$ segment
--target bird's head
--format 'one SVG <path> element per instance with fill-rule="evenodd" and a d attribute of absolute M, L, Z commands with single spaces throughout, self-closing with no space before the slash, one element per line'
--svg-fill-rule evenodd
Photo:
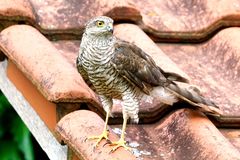
<path fill-rule="evenodd" d="M 90 20 L 86 23 L 85 29 L 85 33 L 89 35 L 101 36 L 108 35 L 112 35 L 113 33 L 113 20 L 111 18 L 104 16 L 101 16 L 94 18 Z"/>

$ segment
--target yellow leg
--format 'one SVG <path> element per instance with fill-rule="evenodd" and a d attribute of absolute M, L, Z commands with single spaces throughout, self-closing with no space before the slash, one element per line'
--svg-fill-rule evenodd
<path fill-rule="evenodd" d="M 96 141 L 94 148 L 97 147 L 101 140 L 104 139 L 108 140 L 109 139 L 108 136 L 107 126 L 110 113 L 110 109 L 109 111 L 107 111 L 105 122 L 104 128 L 102 134 L 101 134 L 97 136 L 93 136 L 86 138 L 89 139 L 97 139 L 97 143 Z"/>
<path fill-rule="evenodd" d="M 122 147 L 127 150 L 131 150 L 131 148 L 127 146 L 126 145 L 125 136 L 125 132 L 127 124 L 127 117 L 125 116 L 123 116 L 123 121 L 124 119 L 123 123 L 121 136 L 119 140 L 120 141 L 113 142 L 109 145 L 111 145 L 115 147 L 109 152 L 113 152 L 115 151 L 120 147 Z"/>

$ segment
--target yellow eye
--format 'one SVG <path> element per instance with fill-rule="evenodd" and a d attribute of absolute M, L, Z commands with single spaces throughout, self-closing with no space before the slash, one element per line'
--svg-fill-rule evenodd
<path fill-rule="evenodd" d="M 99 28 L 100 27 L 104 26 L 104 22 L 102 21 L 97 21 L 96 24 Z"/>

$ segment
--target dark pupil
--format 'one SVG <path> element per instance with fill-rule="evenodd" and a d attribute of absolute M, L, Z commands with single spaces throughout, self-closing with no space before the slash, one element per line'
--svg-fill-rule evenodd
<path fill-rule="evenodd" d="M 104 24 L 102 22 L 98 22 L 98 25 L 102 26 L 100 25 Z"/>

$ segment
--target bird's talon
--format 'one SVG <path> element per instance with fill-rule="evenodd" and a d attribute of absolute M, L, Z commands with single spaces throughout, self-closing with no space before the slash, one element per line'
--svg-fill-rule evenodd
<path fill-rule="evenodd" d="M 108 136 L 108 131 L 103 131 L 103 133 L 101 135 L 97 136 L 92 136 L 87 138 L 87 140 L 96 139 L 97 139 L 96 144 L 95 142 L 94 148 L 98 147 L 98 146 L 102 139 L 107 139 L 105 140 L 109 141 Z"/>
<path fill-rule="evenodd" d="M 115 152 L 118 148 L 122 147 L 126 150 L 130 151 L 132 149 L 126 145 L 126 141 L 120 139 L 120 140 L 116 142 L 112 142 L 110 145 L 110 146 L 114 146 L 114 149 L 113 147 L 109 153 L 111 153 Z"/>
<path fill-rule="evenodd" d="M 105 145 L 104 143 L 103 147 L 108 144 L 112 144 L 112 142 L 108 139 L 107 138 Z"/>

